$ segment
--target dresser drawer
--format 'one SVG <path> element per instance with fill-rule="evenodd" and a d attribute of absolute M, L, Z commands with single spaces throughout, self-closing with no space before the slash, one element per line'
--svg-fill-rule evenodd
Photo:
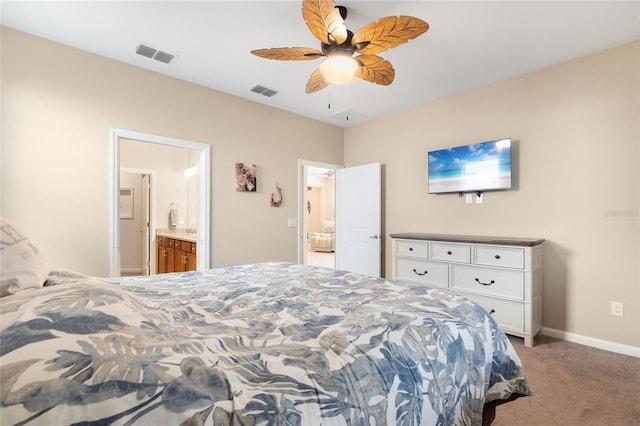
<path fill-rule="evenodd" d="M 469 294 L 463 294 L 467 297 L 477 303 L 490 313 L 499 326 L 507 331 L 515 331 L 520 333 L 525 331 L 524 304 L 519 302 L 510 301 Z"/>
<path fill-rule="evenodd" d="M 431 243 L 431 259 L 453 262 L 470 263 L 470 257 L 471 250 L 470 245 L 464 244 Z"/>
<path fill-rule="evenodd" d="M 452 274 L 452 290 L 470 291 L 483 294 L 520 300 L 524 300 L 524 273 L 520 271 L 468 266 L 464 265 L 453 265 Z"/>
<path fill-rule="evenodd" d="M 474 249 L 474 260 L 475 264 L 484 265 L 523 269 L 524 267 L 524 248 L 501 247 L 475 246 Z"/>
<path fill-rule="evenodd" d="M 417 260 L 405 258 L 397 258 L 397 275 L 396 279 L 422 283 L 432 286 L 448 288 L 448 265 L 444 263 L 432 262 L 421 260 Z"/>
<path fill-rule="evenodd" d="M 396 254 L 400 256 L 411 256 L 415 257 L 428 258 L 428 243 L 419 241 L 396 241 Z"/>

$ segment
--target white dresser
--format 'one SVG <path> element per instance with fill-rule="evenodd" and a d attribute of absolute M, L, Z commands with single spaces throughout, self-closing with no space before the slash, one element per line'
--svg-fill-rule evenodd
<path fill-rule="evenodd" d="M 487 310 L 506 333 L 522 337 L 526 346 L 533 347 L 533 339 L 542 327 L 542 246 L 545 239 L 506 238 L 410 233 L 390 234 L 392 241 L 392 264 L 391 279 L 419 283 L 463 295 L 475 301 Z"/>

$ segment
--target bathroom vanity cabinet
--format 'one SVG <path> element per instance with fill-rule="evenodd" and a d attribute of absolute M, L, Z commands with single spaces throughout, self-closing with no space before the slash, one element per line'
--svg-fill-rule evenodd
<path fill-rule="evenodd" d="M 195 271 L 197 268 L 197 243 L 195 242 L 173 237 L 161 236 L 157 237 L 157 274 L 174 272 Z"/>

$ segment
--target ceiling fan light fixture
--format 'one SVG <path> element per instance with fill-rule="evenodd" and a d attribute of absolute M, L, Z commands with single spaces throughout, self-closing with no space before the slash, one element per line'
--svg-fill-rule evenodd
<path fill-rule="evenodd" d="M 354 33 L 346 28 L 344 21 L 347 15 L 344 7 L 336 6 L 334 0 L 302 0 L 302 16 L 312 34 L 320 41 L 321 50 L 307 47 L 281 47 L 251 50 L 251 53 L 262 58 L 289 61 L 311 60 L 325 58 L 319 67 L 313 71 L 306 84 L 305 93 L 314 93 L 332 84 L 346 83 L 354 76 L 372 83 L 387 86 L 394 81 L 395 71 L 391 63 L 377 54 L 398 46 L 421 35 L 430 28 L 427 22 L 411 16 L 389 16 L 381 18 L 366 25 Z"/>
<path fill-rule="evenodd" d="M 358 63 L 354 58 L 342 55 L 334 55 L 326 58 L 320 65 L 320 70 L 327 81 L 334 84 L 338 84 L 345 83 L 351 80 L 358 68 Z"/>

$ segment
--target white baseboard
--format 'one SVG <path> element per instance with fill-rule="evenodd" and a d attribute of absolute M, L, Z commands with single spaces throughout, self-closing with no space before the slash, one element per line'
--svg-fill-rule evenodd
<path fill-rule="evenodd" d="M 588 346 L 638 358 L 640 358 L 640 347 L 636 347 L 590 337 L 564 331 L 543 327 L 541 331 L 543 335 L 560 339 Z"/>
<path fill-rule="evenodd" d="M 136 269 L 128 268 L 130 269 L 124 268 L 120 271 L 121 276 L 135 276 L 142 275 L 142 269 Z"/>

